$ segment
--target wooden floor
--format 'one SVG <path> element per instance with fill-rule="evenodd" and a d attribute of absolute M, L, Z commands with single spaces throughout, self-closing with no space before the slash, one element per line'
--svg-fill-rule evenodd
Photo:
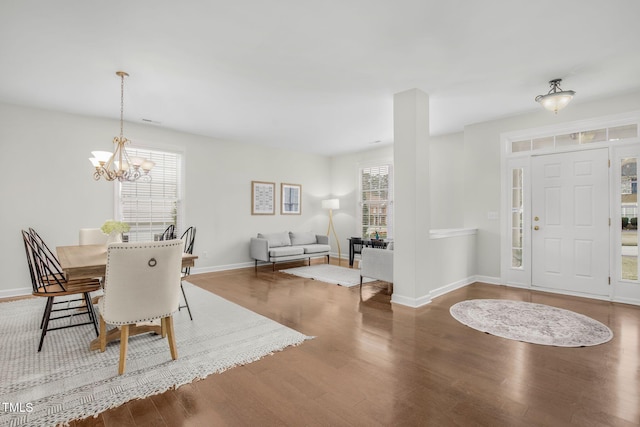
<path fill-rule="evenodd" d="M 316 338 L 251 363 L 143 400 L 133 401 L 88 420 L 73 422 L 72 426 L 341 426 L 568 426 L 640 426 L 640 307 L 476 283 L 438 298 L 425 307 L 414 309 L 392 304 L 383 283 L 365 285 L 361 296 L 357 288 L 347 288 L 273 272 L 268 265 L 258 272 L 248 269 L 191 276 L 190 282 L 301 332 Z M 560 348 L 523 343 L 496 337 L 473 330 L 455 321 L 449 314 L 449 307 L 459 301 L 473 298 L 505 298 L 547 304 L 579 312 L 601 321 L 614 331 L 615 339 L 603 345 L 584 348 Z"/>

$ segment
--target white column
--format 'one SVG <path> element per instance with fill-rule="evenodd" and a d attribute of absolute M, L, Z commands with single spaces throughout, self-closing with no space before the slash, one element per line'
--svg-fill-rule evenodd
<path fill-rule="evenodd" d="M 429 303 L 430 282 L 429 231 L 431 225 L 429 171 L 429 96 L 416 88 L 394 95 L 394 252 L 394 292 L 392 298 L 392 302 L 415 307 Z"/>

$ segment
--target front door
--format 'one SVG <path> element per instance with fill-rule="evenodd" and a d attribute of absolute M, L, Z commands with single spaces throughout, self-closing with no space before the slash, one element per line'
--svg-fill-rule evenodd
<path fill-rule="evenodd" d="M 609 205 L 609 182 L 608 149 L 596 149 L 536 156 L 532 158 L 532 286 L 597 295 L 609 295 Z"/>

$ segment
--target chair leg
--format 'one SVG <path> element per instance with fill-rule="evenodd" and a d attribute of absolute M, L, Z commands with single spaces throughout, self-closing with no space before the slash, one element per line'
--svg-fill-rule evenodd
<path fill-rule="evenodd" d="M 41 337 L 40 340 L 38 348 L 38 352 L 40 352 L 42 347 L 44 338 L 47 332 L 49 320 L 50 320 L 51 313 L 53 302 L 54 297 L 48 297 L 47 300 L 44 317 L 44 323 L 42 327 Z"/>
<path fill-rule="evenodd" d="M 100 351 L 103 352 L 106 350 L 106 338 L 107 332 L 106 323 L 103 318 L 101 314 L 99 317 L 100 332 L 99 333 Z"/>
<path fill-rule="evenodd" d="M 173 324 L 173 319 L 171 315 L 167 317 L 162 319 L 166 326 L 169 345 L 170 350 L 171 354 L 173 360 L 176 360 L 178 357 L 177 349 L 175 340 L 175 336 Z"/>
<path fill-rule="evenodd" d="M 98 323 L 91 296 L 87 291 L 85 294 L 84 292 L 84 297 L 89 316 L 91 320 L 93 322 L 95 333 L 96 331 L 96 336 L 99 336 Z"/>
<path fill-rule="evenodd" d="M 193 320 L 189 305 L 184 289 L 182 282 L 181 280 L 181 288 L 183 296 L 185 302 L 185 306 L 180 306 L 179 309 L 180 310 L 181 308 L 186 307 L 189 315 L 190 319 Z"/>
<path fill-rule="evenodd" d="M 360 275 L 360 291 L 361 293 L 363 282 L 363 277 L 364 276 Z"/>
<path fill-rule="evenodd" d="M 124 374 L 126 367 L 126 360 L 128 347 L 129 329 L 129 325 L 121 325 L 120 352 L 119 371 L 119 375 Z"/>

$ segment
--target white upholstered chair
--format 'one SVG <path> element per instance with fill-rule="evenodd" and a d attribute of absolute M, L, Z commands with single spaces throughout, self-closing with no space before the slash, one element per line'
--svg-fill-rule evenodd
<path fill-rule="evenodd" d="M 389 283 L 388 289 L 390 293 L 392 292 L 393 280 L 393 255 L 392 244 L 388 249 L 374 248 L 366 247 L 362 249 L 360 265 L 360 289 L 362 289 L 363 277 L 371 278 L 387 282 Z"/>
<path fill-rule="evenodd" d="M 129 335 L 129 327 L 138 323 L 161 319 L 162 329 L 162 336 L 167 335 L 171 356 L 174 361 L 178 357 L 173 328 L 172 314 L 178 310 L 180 293 L 182 255 L 183 251 L 183 240 L 176 239 L 167 241 L 124 243 L 113 243 L 108 246 L 104 296 L 99 300 L 100 322 L 100 349 L 105 352 L 107 331 L 106 324 L 116 325 L 120 327 L 120 352 L 119 375 L 123 374 L 126 367 L 127 348 Z"/>
<path fill-rule="evenodd" d="M 102 232 L 100 228 L 81 228 L 79 232 L 79 245 L 106 245 L 108 236 Z"/>

